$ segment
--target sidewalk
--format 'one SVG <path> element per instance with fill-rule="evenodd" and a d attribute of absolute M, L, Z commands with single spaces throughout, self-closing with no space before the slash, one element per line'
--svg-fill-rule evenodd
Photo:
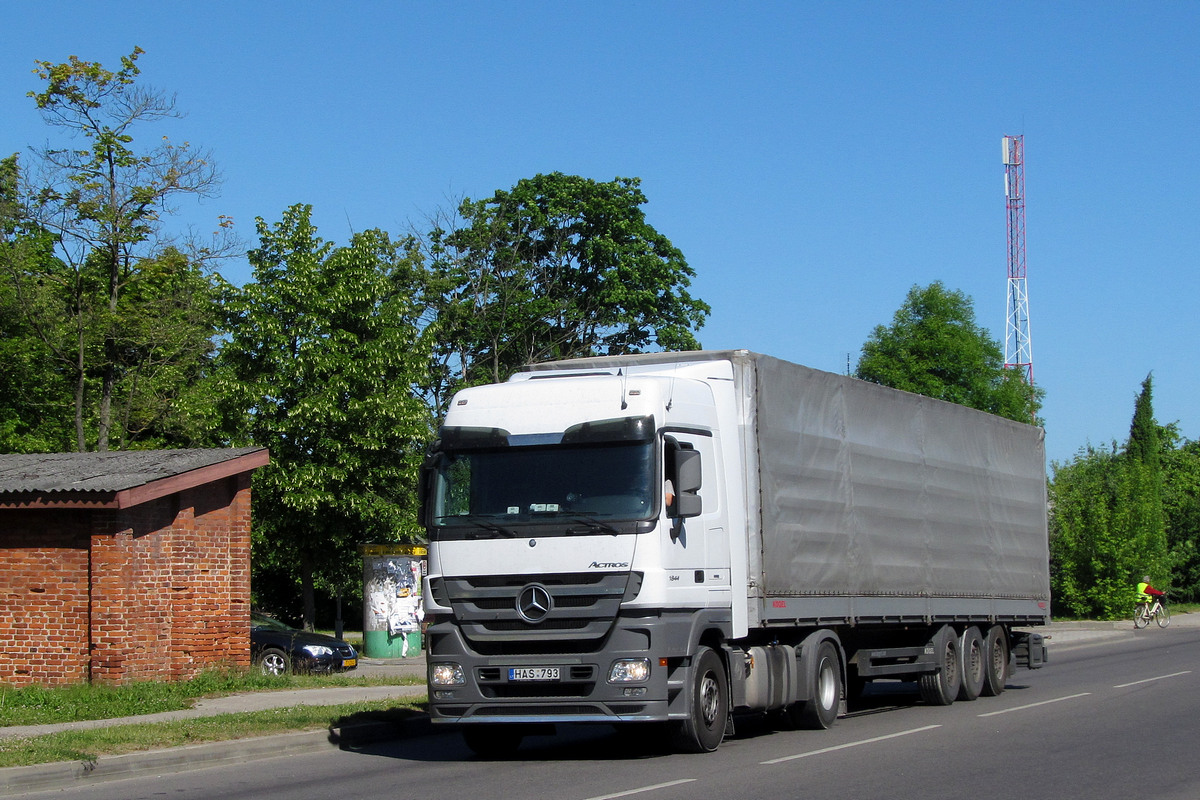
<path fill-rule="evenodd" d="M 128 717 L 21 726 L 0 727 L 0 738 L 28 737 L 70 730 L 82 730 L 131 724 L 162 722 L 242 712 L 258 711 L 302 705 L 312 706 L 333 705 L 394 697 L 408 697 L 424 695 L 428 690 L 424 685 L 396 685 L 392 686 L 358 686 L 254 692 L 199 700 L 193 708 Z M 359 668 L 350 674 L 371 676 L 378 675 L 426 677 L 426 661 L 423 653 L 417 657 L 401 659 L 361 659 Z"/>
<path fill-rule="evenodd" d="M 70 762 L 0 769 L 0 796 L 70 786 L 79 780 L 98 781 L 132 777 L 141 774 L 171 772 L 235 761 L 315 751 L 429 732 L 428 719 L 419 719 L 401 730 L 385 725 L 352 730 L 302 732 L 106 757 L 88 763 Z M 199 701 L 194 708 L 135 717 L 0 728 L 0 738 L 33 736 L 63 731 L 182 719 L 304 705 L 332 705 L 371 699 L 420 696 L 428 691 L 425 685 L 404 686 L 340 687 L 250 693 Z M 1157 634 L 1156 626 L 1136 632 L 1131 620 L 1108 622 L 1054 622 L 1046 628 L 1035 629 L 1049 638 L 1050 666 L 1054 661 L 1054 653 L 1113 639 Z M 426 676 L 426 661 L 423 653 L 417 657 L 402 659 L 362 659 L 356 675 Z M 1200 628 L 1200 614 L 1179 614 L 1172 617 L 1171 628 Z"/>
<path fill-rule="evenodd" d="M 90 762 L 58 762 L 22 767 L 0 768 L 0 797 L 79 785 L 78 781 L 97 782 L 154 774 L 163 774 L 254 759 L 315 752 L 402 736 L 418 735 L 428 729 L 428 718 L 418 718 L 400 728 L 383 723 L 358 726 L 352 730 L 320 730 L 275 735 L 102 757 Z M 158 722 L 307 705 L 311 706 L 332 705 L 385 698 L 423 696 L 427 691 L 425 684 L 382 686 L 333 686 L 326 688 L 257 692 L 200 700 L 193 708 L 131 717 L 24 726 L 0 727 L 0 739 L 29 737 L 64 731 Z M 426 676 L 426 661 L 423 653 L 416 657 L 400 659 L 361 659 L 356 675 Z"/>

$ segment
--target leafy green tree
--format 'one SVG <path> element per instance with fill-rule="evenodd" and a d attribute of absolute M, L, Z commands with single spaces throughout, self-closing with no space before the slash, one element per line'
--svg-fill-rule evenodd
<path fill-rule="evenodd" d="M 212 196 L 219 184 L 219 174 L 209 155 L 163 137 L 146 149 L 135 148 L 133 132 L 141 125 L 178 117 L 174 97 L 139 85 L 137 60 L 143 51 L 136 47 L 115 72 L 72 55 L 66 63 L 38 62 L 37 75 L 46 83 L 42 92 L 30 92 L 48 126 L 62 130 L 75 146 L 49 146 L 35 151 L 38 168 L 22 190 L 30 213 L 41 227 L 52 234 L 57 261 L 14 274 L 19 301 L 28 321 L 74 382 L 75 448 L 107 450 L 114 441 L 131 447 L 134 433 L 144 430 L 134 416 L 135 400 L 118 398 L 132 386 L 144 386 L 156 358 L 172 348 L 157 341 L 136 341 L 123 295 L 141 280 L 143 268 L 156 263 L 179 263 L 164 244 L 162 218 L 174 210 L 172 203 L 182 196 Z M 193 279 L 192 271 L 234 246 L 224 219 L 210 242 L 182 242 L 175 250 L 186 252 L 190 265 L 174 272 Z M 196 331 L 179 332 L 177 339 L 195 339 Z M 188 296 L 203 304 L 205 292 L 190 292 Z M 122 414 L 136 431 L 121 431 Z M 141 282 L 144 288 L 160 280 L 160 275 Z M 166 376 L 156 382 L 160 391 L 170 381 Z M 194 317 L 212 316 L 203 308 Z"/>
<path fill-rule="evenodd" d="M 863 346 L 855 373 L 858 378 L 899 389 L 960 404 L 1023 422 L 1035 420 L 1040 407 L 1041 391 L 1028 386 L 1019 370 L 1006 370 L 1000 345 L 975 323 L 972 300 L 961 292 L 948 290 L 939 280 L 925 287 L 912 286 L 890 326 L 877 326 Z"/>
<path fill-rule="evenodd" d="M 501 381 L 523 364 L 541 360 L 639 352 L 648 349 L 685 350 L 700 346 L 695 336 L 710 308 L 687 291 L 694 273 L 680 251 L 646 221 L 642 207 L 647 201 L 638 179 L 618 178 L 606 183 L 556 172 L 525 179 L 485 200 L 462 200 L 455 218 L 437 226 L 428 238 L 431 270 L 431 304 L 436 315 L 440 344 L 433 369 L 435 406 L 446 402 L 456 385 Z"/>
<path fill-rule="evenodd" d="M 1067 465 L 1055 464 L 1049 490 L 1050 522 L 1051 582 L 1055 614 L 1112 619 L 1128 616 L 1131 608 L 1131 582 L 1140 562 L 1136 543 L 1128 534 L 1128 517 L 1132 505 L 1134 489 L 1127 463 L 1117 453 L 1086 448 Z"/>
<path fill-rule="evenodd" d="M 115 311 L 109 311 L 105 260 L 94 252 L 75 269 L 56 257 L 55 236 L 29 218 L 20 216 L 20 201 L 8 204 L 0 238 L 0 305 L 3 334 L 0 352 L 0 446 L 13 451 L 37 452 L 80 449 L 97 440 L 99 393 L 102 373 L 96 368 L 107 332 L 112 332 L 117 377 L 113 393 L 111 438 L 118 447 L 204 446 L 218 443 L 209 371 L 217 316 L 214 278 L 173 247 L 142 261 L 126 277 Z"/>
<path fill-rule="evenodd" d="M 1163 505 L 1171 568 L 1171 595 L 1173 599 L 1186 602 L 1200 602 L 1200 441 L 1180 442 L 1175 426 L 1167 426 L 1160 434 L 1163 476 Z"/>
<path fill-rule="evenodd" d="M 1152 583 L 1164 589 L 1169 588 L 1170 572 L 1167 554 L 1167 540 L 1162 497 L 1163 486 L 1161 468 L 1159 427 L 1154 418 L 1152 384 L 1152 376 L 1147 374 L 1137 398 L 1129 436 L 1124 453 L 1134 486 L 1134 492 L 1130 506 L 1130 527 L 1128 535 L 1134 542 L 1142 562 L 1140 574 L 1150 574 Z"/>
<path fill-rule="evenodd" d="M 19 193 L 17 159 L 15 155 L 0 161 L 0 452 L 43 452 L 71 448 L 71 426 L 70 385 L 55 368 L 54 355 L 27 318 L 20 276 L 52 269 L 55 263 L 53 237 L 26 217 Z"/>
<path fill-rule="evenodd" d="M 229 406 L 235 441 L 269 447 L 272 463 L 254 474 L 253 563 L 257 581 L 284 574 L 302 591 L 305 623 L 314 624 L 316 589 L 339 592 L 362 584 L 355 545 L 368 542 L 410 541 L 417 536 L 414 494 L 417 470 L 432 427 L 427 408 L 412 387 L 422 382 L 429 355 L 428 332 L 420 331 L 420 260 L 411 241 L 394 242 L 379 229 L 356 234 L 345 248 L 321 239 L 311 221 L 311 206 L 295 205 L 273 227 L 258 219 L 259 246 L 249 253 L 254 280 L 240 289 L 227 284 L 228 337 L 219 354 L 222 393 Z"/>
<path fill-rule="evenodd" d="M 1149 575 L 1154 586 L 1170 588 L 1172 556 L 1169 552 L 1162 492 L 1160 430 L 1153 418 L 1151 382 L 1148 377 L 1136 402 L 1130 437 L 1123 449 L 1114 448 L 1109 452 L 1086 449 L 1067 465 L 1054 465 L 1054 474 L 1049 487 L 1052 590 L 1056 610 L 1076 615 L 1115 619 L 1130 615 L 1136 583 L 1144 575 Z M 1187 554 L 1187 542 L 1175 541 L 1175 558 Z"/>
<path fill-rule="evenodd" d="M 156 257 L 141 260 L 136 274 L 126 283 L 117 307 L 116 348 L 119 378 L 113 400 L 113 429 L 119 447 L 193 447 L 221 445 L 220 420 L 214 390 L 213 360 L 216 352 L 214 338 L 221 320 L 219 288 L 215 275 L 203 269 L 182 252 L 170 246 Z"/>

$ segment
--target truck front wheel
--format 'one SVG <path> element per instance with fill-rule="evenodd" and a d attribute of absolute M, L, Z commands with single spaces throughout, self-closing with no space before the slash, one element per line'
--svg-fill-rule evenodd
<path fill-rule="evenodd" d="M 675 737 L 677 747 L 680 751 L 701 753 L 715 751 L 723 739 L 729 712 L 728 679 L 723 662 L 717 653 L 707 647 L 700 647 L 693 658 L 690 679 L 690 710 L 688 719 L 678 725 Z"/>

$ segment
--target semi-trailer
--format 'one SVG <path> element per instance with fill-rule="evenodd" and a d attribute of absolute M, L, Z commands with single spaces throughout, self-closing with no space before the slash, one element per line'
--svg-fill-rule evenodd
<path fill-rule="evenodd" d="M 569 722 L 662 726 L 681 751 L 716 750 L 741 714 L 771 714 L 789 724 L 827 729 L 869 681 L 914 681 L 924 702 L 940 705 L 1002 693 L 1013 666 L 1040 667 L 1046 659 L 1045 642 L 1034 630 L 1050 621 L 1044 434 L 1039 427 L 743 350 L 612 356 L 532 364 L 502 383 L 463 389 L 453 399 L 421 474 L 422 518 L 429 540 L 426 622 L 430 712 L 435 725 L 458 726 L 472 750 L 492 756 L 516 749 L 524 735 Z"/>

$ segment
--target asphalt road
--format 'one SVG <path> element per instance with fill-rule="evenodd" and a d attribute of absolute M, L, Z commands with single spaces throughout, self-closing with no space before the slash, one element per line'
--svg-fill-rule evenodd
<path fill-rule="evenodd" d="M 507 800 L 597 800 L 629 796 L 651 800 L 689 800 L 698 796 L 752 798 L 948 798 L 1016 796 L 1060 800 L 1143 797 L 1165 800 L 1200 798 L 1200 772 L 1194 767 L 1200 732 L 1200 627 L 1171 627 L 1098 638 L 1052 649 L 1050 666 L 1036 672 L 1017 670 L 1003 696 L 938 708 L 922 705 L 912 691 L 874 691 L 866 704 L 826 732 L 784 731 L 747 723 L 715 753 L 701 756 L 670 755 L 604 727 L 569 730 L 557 738 L 529 738 L 513 761 L 488 762 L 475 759 L 454 735 L 437 735 L 378 744 L 359 751 L 326 750 L 156 777 L 114 781 L 22 796 L 108 800 L 140 798 L 390 798 L 503 798 Z"/>

